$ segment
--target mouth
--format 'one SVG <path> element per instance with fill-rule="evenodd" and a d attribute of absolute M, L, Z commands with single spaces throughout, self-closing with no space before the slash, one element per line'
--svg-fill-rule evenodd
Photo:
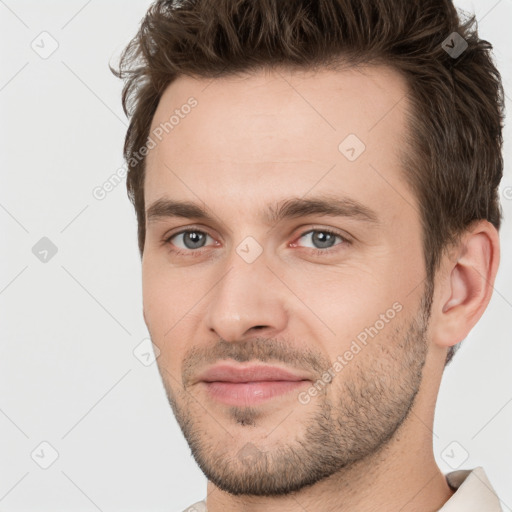
<path fill-rule="evenodd" d="M 304 386 L 311 383 L 309 375 L 274 366 L 263 365 L 231 365 L 226 363 L 216 365 L 209 368 L 198 377 L 198 382 L 204 387 L 211 398 L 227 405 L 256 405 L 287 394 Z"/>
<path fill-rule="evenodd" d="M 264 381 L 242 382 L 225 382 L 221 381 L 207 382 L 203 383 L 210 397 L 215 400 L 223 403 L 227 405 L 257 405 L 267 401 L 290 393 L 310 383 L 310 381 L 304 380 L 298 381 Z"/>

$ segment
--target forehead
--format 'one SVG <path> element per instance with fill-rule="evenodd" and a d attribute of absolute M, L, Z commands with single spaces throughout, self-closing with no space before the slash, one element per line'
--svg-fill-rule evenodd
<path fill-rule="evenodd" d="M 373 66 L 346 69 L 309 72 L 285 69 L 267 70 L 215 79 L 179 77 L 165 90 L 153 119 L 150 134 L 156 144 L 148 154 L 145 187 L 146 206 L 165 195 L 195 200 L 215 195 L 220 201 L 244 198 L 247 206 L 253 201 L 261 203 L 262 197 L 303 196 L 313 189 L 320 193 L 337 191 L 360 200 L 375 201 L 386 188 L 394 190 L 394 198 L 387 189 L 388 202 L 403 202 L 404 195 L 413 201 L 401 175 L 400 152 L 405 151 L 407 95 L 407 86 L 402 76 L 387 67 Z M 379 203 L 386 203 L 386 198 L 380 197 Z"/>

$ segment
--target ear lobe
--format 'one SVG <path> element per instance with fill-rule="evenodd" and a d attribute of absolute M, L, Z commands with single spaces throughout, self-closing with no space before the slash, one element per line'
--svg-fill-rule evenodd
<path fill-rule="evenodd" d="M 464 339 L 480 318 L 485 310 L 492 295 L 493 287 L 498 268 L 500 254 L 498 233 L 495 227 L 487 221 L 478 221 L 470 231 L 462 237 L 458 247 L 458 257 L 446 260 L 448 268 L 443 274 L 442 281 L 436 284 L 441 292 L 433 306 L 437 312 L 433 317 L 433 340 L 436 345 L 446 348 L 455 345 Z"/>

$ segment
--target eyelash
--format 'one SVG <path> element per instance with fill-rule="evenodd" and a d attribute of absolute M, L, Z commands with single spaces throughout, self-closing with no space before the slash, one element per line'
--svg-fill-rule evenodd
<path fill-rule="evenodd" d="M 320 232 L 329 235 L 337 237 L 343 242 L 332 247 L 324 249 L 310 248 L 304 248 L 309 249 L 314 256 L 325 256 L 341 249 L 335 249 L 340 246 L 351 245 L 351 241 L 339 233 L 330 229 L 320 228 L 310 228 L 299 235 L 296 239 L 298 240 L 310 233 Z M 200 229 L 189 228 L 175 233 L 174 233 L 163 240 L 163 244 L 169 246 L 173 246 L 171 239 L 179 235 L 190 233 L 199 233 L 208 236 L 212 236 Z M 178 248 L 173 248 L 169 250 L 174 254 L 182 256 L 191 256 L 189 255 L 200 256 L 207 248 L 191 249 L 186 250 Z"/>

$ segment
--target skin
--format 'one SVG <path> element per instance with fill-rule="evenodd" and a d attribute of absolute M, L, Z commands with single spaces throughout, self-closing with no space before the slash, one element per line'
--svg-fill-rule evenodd
<path fill-rule="evenodd" d="M 165 90 L 154 117 L 152 131 L 192 96 L 199 102 L 148 154 L 145 188 L 145 208 L 162 198 L 191 201 L 207 209 L 214 221 L 168 217 L 148 219 L 142 266 L 144 317 L 152 339 L 160 351 L 157 363 L 171 406 L 194 457 L 208 479 L 208 512 L 375 511 L 436 511 L 453 495 L 434 459 L 432 444 L 434 410 L 448 347 L 464 339 L 488 305 L 499 261 L 499 238 L 494 226 L 485 221 L 476 222 L 444 257 L 436 277 L 433 297 L 428 301 L 417 201 L 401 174 L 400 152 L 406 149 L 407 86 L 401 76 L 386 67 L 373 67 L 303 73 L 284 69 L 209 80 L 181 76 Z M 313 382 L 350 348 L 353 340 L 397 303 L 402 307 L 335 376 L 327 386 L 304 404 L 294 391 L 256 406 L 228 406 L 213 400 L 197 380 L 199 373 L 216 362 L 264 362 L 304 373 Z M 268 224 L 262 216 L 267 206 L 289 199 L 323 195 L 353 198 L 376 212 L 379 223 L 369 223 L 355 218 L 313 215 Z M 367 147 L 355 161 L 349 161 L 337 148 L 348 134 L 355 134 Z M 263 251 L 255 261 L 249 264 L 235 250 L 250 235 Z M 330 247 L 318 245 L 324 229 L 334 230 L 351 243 L 336 237 Z M 207 233 L 202 247 L 190 245 L 198 239 L 176 234 L 185 229 Z"/>

